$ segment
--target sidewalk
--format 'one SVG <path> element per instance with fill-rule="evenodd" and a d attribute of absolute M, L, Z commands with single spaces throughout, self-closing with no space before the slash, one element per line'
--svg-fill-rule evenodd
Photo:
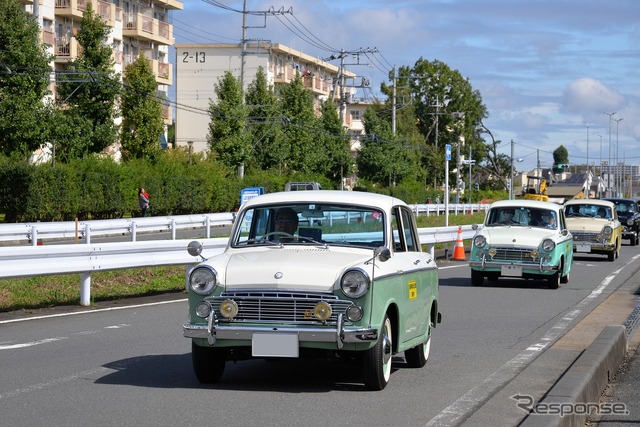
<path fill-rule="evenodd" d="M 603 427 L 613 426 L 618 427 L 637 427 L 640 423 L 640 355 L 640 327 L 636 326 L 633 336 L 629 342 L 629 346 L 628 357 L 611 381 L 601 400 L 601 404 L 605 403 L 611 408 L 618 404 L 624 405 L 624 410 L 628 412 L 627 414 L 619 414 L 603 415 L 599 417 L 594 417 L 587 425 Z"/>

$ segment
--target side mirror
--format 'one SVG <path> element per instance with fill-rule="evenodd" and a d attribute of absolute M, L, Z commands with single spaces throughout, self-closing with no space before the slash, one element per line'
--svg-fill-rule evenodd
<path fill-rule="evenodd" d="M 192 241 L 188 244 L 187 249 L 188 253 L 193 256 L 198 256 L 202 253 L 203 247 L 201 243 L 197 241 Z"/>
<path fill-rule="evenodd" d="M 391 256 L 390 249 L 384 246 L 381 246 L 376 248 L 374 252 L 374 256 L 378 258 L 381 262 L 385 262 L 389 260 Z"/>

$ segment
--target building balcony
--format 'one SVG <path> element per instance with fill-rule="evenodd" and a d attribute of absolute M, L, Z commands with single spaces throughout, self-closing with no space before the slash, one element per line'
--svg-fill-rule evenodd
<path fill-rule="evenodd" d="M 55 40 L 54 53 L 55 51 L 55 62 L 58 63 L 70 62 L 76 59 L 82 51 L 82 46 L 80 45 L 75 37 L 65 36 L 63 37 L 57 37 Z"/>
<path fill-rule="evenodd" d="M 174 0 L 156 0 L 155 3 L 165 7 L 166 9 L 171 10 L 183 10 L 184 7 L 182 2 L 181 2 Z"/>
<path fill-rule="evenodd" d="M 34 1 L 32 0 L 18 0 L 18 3 L 25 5 L 33 5 Z"/>
<path fill-rule="evenodd" d="M 308 88 L 316 95 L 329 95 L 332 89 L 332 87 L 329 82 L 313 75 L 302 76 L 303 84 L 306 88 Z M 291 82 L 300 71 L 292 67 L 283 67 L 281 71 L 277 73 L 274 73 L 274 84 L 286 84 Z"/>
<path fill-rule="evenodd" d="M 165 124 L 172 124 L 172 109 L 170 105 L 168 104 L 162 104 L 162 117 L 164 121 Z"/>
<path fill-rule="evenodd" d="M 64 17 L 81 19 L 88 6 L 89 3 L 91 3 L 96 14 L 103 18 L 108 26 L 115 27 L 116 12 L 116 8 L 115 4 L 100 0 L 55 0 L 55 15 Z"/>
<path fill-rule="evenodd" d="M 124 15 L 123 32 L 123 36 L 153 42 L 164 45 L 174 45 L 173 32 L 173 26 L 167 23 L 140 13 L 127 13 Z"/>
<path fill-rule="evenodd" d="M 42 43 L 47 45 L 54 46 L 56 45 L 56 39 L 55 32 L 49 29 L 43 29 L 40 35 Z"/>

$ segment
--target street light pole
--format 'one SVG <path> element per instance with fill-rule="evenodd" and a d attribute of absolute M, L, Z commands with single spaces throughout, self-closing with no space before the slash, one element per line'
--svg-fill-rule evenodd
<path fill-rule="evenodd" d="M 616 112 L 610 112 L 612 113 L 605 112 L 609 117 L 609 148 L 608 163 L 607 172 L 608 170 L 607 179 L 607 195 L 611 197 L 611 128 L 612 116 L 616 114 Z"/>
<path fill-rule="evenodd" d="M 616 122 L 616 155 L 615 153 L 616 161 L 616 172 L 617 182 L 616 180 L 617 185 L 616 187 L 617 195 L 619 198 L 622 188 L 622 186 L 624 173 L 620 171 L 620 166 L 618 154 L 619 138 L 618 130 L 619 126 L 619 122 L 625 118 L 620 118 L 618 119 L 614 119 Z"/>
<path fill-rule="evenodd" d="M 514 142 L 512 138 L 511 143 L 511 158 L 510 156 L 511 161 L 510 174 L 509 195 L 509 200 L 513 200 L 513 182 L 514 176 L 513 172 L 514 164 Z"/>

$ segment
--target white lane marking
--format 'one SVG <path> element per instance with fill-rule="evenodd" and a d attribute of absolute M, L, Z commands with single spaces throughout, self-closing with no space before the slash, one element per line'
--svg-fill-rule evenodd
<path fill-rule="evenodd" d="M 63 317 L 76 315 L 89 314 L 110 311 L 120 310 L 143 307 L 166 304 L 174 303 L 179 302 L 183 302 L 187 301 L 187 298 L 175 300 L 150 303 L 133 305 L 127 306 L 115 307 L 75 312 L 54 314 L 50 315 L 38 316 L 0 321 L 0 324 L 5 324 L 26 321 L 44 319 L 58 317 Z"/>
<path fill-rule="evenodd" d="M 584 308 L 600 295 L 612 281 L 621 271 L 639 258 L 640 254 L 633 257 L 623 266 L 609 274 L 592 292 L 576 305 L 576 308 L 568 313 L 548 331 L 544 335 L 539 342 L 530 346 L 493 373 L 479 385 L 470 390 L 427 423 L 424 427 L 439 426 L 449 426 L 458 425 L 474 411 L 478 409 L 489 400 L 491 396 L 519 374 L 529 364 L 552 342 L 561 336 L 575 318 L 577 318 Z"/>
<path fill-rule="evenodd" d="M 51 338 L 35 341 L 25 343 L 15 344 L 4 345 L 0 345 L 0 350 L 2 350 L 24 348 L 38 345 L 62 340 L 67 339 L 67 337 L 54 337 L 56 338 Z"/>
<path fill-rule="evenodd" d="M 93 375 L 102 373 L 109 370 L 108 368 L 101 367 L 94 369 L 85 371 L 74 374 L 70 376 L 56 379 L 47 382 L 31 385 L 30 386 L 5 393 L 0 394 L 0 400 L 11 397 L 19 396 L 31 392 L 47 388 L 55 385 L 69 382 L 81 378 L 93 376 Z"/>

